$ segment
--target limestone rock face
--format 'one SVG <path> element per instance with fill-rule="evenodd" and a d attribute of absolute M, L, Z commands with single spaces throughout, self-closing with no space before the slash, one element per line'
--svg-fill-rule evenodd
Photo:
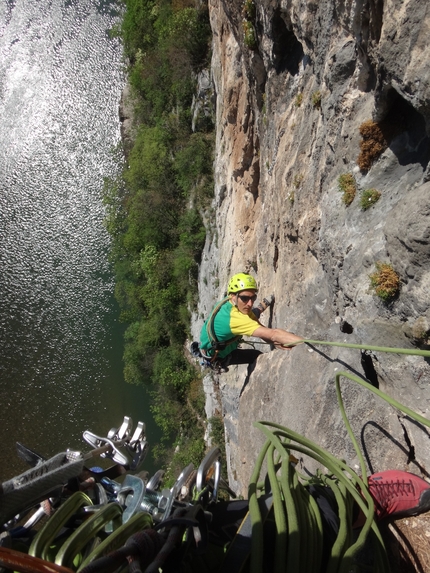
<path fill-rule="evenodd" d="M 192 327 L 195 339 L 214 302 L 223 296 L 230 274 L 247 270 L 258 279 L 261 296 L 275 295 L 274 308 L 261 322 L 286 329 L 313 340 L 341 341 L 389 347 L 424 348 L 428 341 L 430 322 L 430 77 L 429 48 L 430 6 L 426 0 L 348 1 L 255 0 L 256 16 L 251 20 L 257 42 L 250 49 L 244 39 L 242 0 L 209 0 L 213 36 L 212 81 L 216 111 L 215 196 L 200 271 L 200 302 Z M 356 465 L 355 455 L 344 428 L 336 398 L 334 379 L 336 371 L 346 371 L 369 381 L 401 403 L 430 419 L 430 361 L 420 357 L 319 346 L 271 352 L 268 346 L 259 347 L 265 351 L 245 388 L 246 367 L 234 367 L 218 379 L 226 430 L 230 483 L 244 494 L 263 437 L 251 424 L 262 419 L 287 425 Z M 394 466 L 419 473 L 421 469 L 430 470 L 427 431 L 356 383 L 343 379 L 342 386 L 353 428 L 366 451 L 369 470 L 378 471 Z M 368 119 L 388 124 L 387 147 L 365 172 L 356 163 L 360 152 L 360 126 Z M 370 289 L 369 275 L 375 271 L 375 262 L 389 262 L 400 277 L 399 295 L 385 303 Z M 357 195 L 348 207 L 343 201 L 337 178 L 349 172 L 355 176 Z M 360 205 L 361 192 L 373 188 L 381 193 L 379 200 L 365 211 Z"/>

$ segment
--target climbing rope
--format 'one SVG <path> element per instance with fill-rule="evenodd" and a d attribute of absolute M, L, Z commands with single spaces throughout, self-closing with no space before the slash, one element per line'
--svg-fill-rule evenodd
<path fill-rule="evenodd" d="M 273 573 L 284 571 L 291 573 L 299 570 L 308 573 L 319 570 L 321 557 L 322 533 L 321 519 L 318 509 L 305 489 L 307 485 L 318 484 L 330 487 L 334 493 L 338 506 L 340 525 L 336 541 L 332 548 L 327 568 L 329 573 L 349 571 L 357 554 L 364 546 L 370 530 L 377 543 L 375 549 L 378 559 L 378 572 L 384 573 L 389 571 L 384 545 L 378 529 L 374 521 L 374 504 L 365 482 L 345 463 L 311 441 L 292 431 L 279 425 L 262 421 L 255 424 L 268 438 L 258 459 L 249 486 L 249 505 L 253 526 L 251 562 L 250 573 L 259 573 L 263 572 L 264 550 L 261 516 L 257 496 L 260 486 L 257 481 L 264 461 L 266 461 L 270 485 L 273 495 L 274 514 L 277 532 Z M 299 475 L 289 461 L 290 451 L 299 452 L 313 459 L 329 470 L 330 476 L 319 475 L 308 478 Z M 351 544 L 352 500 L 356 502 L 366 516 L 366 520 L 355 542 Z M 275 479 L 273 452 L 281 457 L 280 477 Z M 357 485 L 362 494 L 357 490 Z"/>
<path fill-rule="evenodd" d="M 390 569 L 384 543 L 374 519 L 374 503 L 368 489 L 367 472 L 365 461 L 346 414 L 341 391 L 341 379 L 346 378 L 361 385 L 416 421 L 430 428 L 430 421 L 387 395 L 364 380 L 350 373 L 342 371 L 335 375 L 336 392 L 340 411 L 347 431 L 359 460 L 361 477 L 343 461 L 337 458 L 310 440 L 288 428 L 266 421 L 257 422 L 253 425 L 261 430 L 266 437 L 266 441 L 258 457 L 248 488 L 249 506 L 253 527 L 250 573 L 262 573 L 265 559 L 264 546 L 264 525 L 258 499 L 263 489 L 267 495 L 267 481 L 262 484 L 258 482 L 262 468 L 265 464 L 273 500 L 273 511 L 276 527 L 276 537 L 273 573 L 284 572 L 293 573 L 299 570 L 305 573 L 312 573 L 319 570 L 322 556 L 322 532 L 321 517 L 317 505 L 307 490 L 308 486 L 318 484 L 330 489 L 335 497 L 338 508 L 339 530 L 331 551 L 326 569 L 327 573 L 346 573 L 355 569 L 359 553 L 364 548 L 370 533 L 373 542 L 374 562 L 374 572 L 387 573 Z M 319 472 L 311 478 L 300 474 L 291 462 L 291 451 L 298 452 L 312 458 L 328 470 L 329 474 L 325 475 Z M 430 356 L 430 351 L 342 343 L 305 340 L 308 344 L 323 344 L 410 355 Z M 363 512 L 366 519 L 355 541 L 352 534 L 352 510 L 354 502 Z"/>
<path fill-rule="evenodd" d="M 281 345 L 287 348 L 292 347 L 302 343 L 313 345 L 323 345 L 358 349 L 379 352 L 383 352 L 399 354 L 423 356 L 424 357 L 430 357 L 430 350 L 412 349 L 388 347 L 377 346 L 360 344 L 348 343 L 321 341 L 306 339 L 300 341 Z"/>

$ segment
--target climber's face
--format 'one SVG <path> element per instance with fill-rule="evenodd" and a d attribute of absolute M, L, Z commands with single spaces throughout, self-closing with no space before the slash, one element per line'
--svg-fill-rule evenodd
<path fill-rule="evenodd" d="M 256 291 L 252 290 L 246 290 L 235 294 L 233 300 L 233 302 L 237 307 L 240 312 L 244 314 L 248 314 L 252 309 L 257 297 Z"/>

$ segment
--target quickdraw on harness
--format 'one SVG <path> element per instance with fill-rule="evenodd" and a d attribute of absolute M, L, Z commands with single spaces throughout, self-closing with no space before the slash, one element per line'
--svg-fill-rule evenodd
<path fill-rule="evenodd" d="M 242 336 L 235 336 L 225 341 L 219 341 L 215 332 L 215 318 L 222 307 L 225 304 L 229 301 L 229 297 L 227 296 L 218 303 L 214 308 L 206 324 L 206 331 L 210 344 L 209 351 L 211 355 L 206 354 L 200 349 L 202 356 L 208 364 L 209 366 L 213 367 L 217 362 L 219 353 L 229 345 L 237 341 L 241 340 Z"/>

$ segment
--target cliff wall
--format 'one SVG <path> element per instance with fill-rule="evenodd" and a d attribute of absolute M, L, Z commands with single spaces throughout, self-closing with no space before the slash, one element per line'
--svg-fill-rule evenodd
<path fill-rule="evenodd" d="M 246 269 L 257 277 L 261 296 L 275 295 L 275 306 L 263 316 L 263 323 L 290 330 L 307 338 L 409 348 L 427 346 L 430 323 L 430 71 L 429 48 L 430 8 L 427 0 L 312 1 L 294 0 L 255 0 L 255 13 L 244 10 L 242 0 L 209 0 L 213 37 L 212 84 L 216 113 L 215 199 L 206 217 L 208 233 L 200 270 L 200 303 L 191 328 L 195 339 L 214 302 L 223 296 L 229 276 Z M 264 352 L 245 387 L 246 367 L 232 367 L 226 375 L 205 377 L 209 411 L 221 410 L 225 424 L 230 484 L 243 494 L 263 439 L 251 423 L 263 419 L 283 424 L 309 437 L 353 465 L 357 463 L 340 415 L 334 385 L 335 371 L 346 370 L 366 379 L 397 400 L 429 419 L 430 363 L 425 358 L 320 346 L 301 346 L 289 351 L 270 351 L 269 346 L 259 346 Z M 343 384 L 346 409 L 373 472 L 394 466 L 429 475 L 428 431 L 360 386 L 345 379 Z M 369 119 L 385 125 L 388 146 L 368 170 L 360 170 L 357 161 L 360 151 L 360 126 Z M 375 262 L 389 262 L 400 276 L 400 293 L 386 304 L 370 288 L 369 275 L 375 270 Z M 351 172 L 357 184 L 357 195 L 348 207 L 343 201 L 337 178 Z M 381 198 L 365 211 L 359 205 L 362 190 L 377 189 Z"/>

